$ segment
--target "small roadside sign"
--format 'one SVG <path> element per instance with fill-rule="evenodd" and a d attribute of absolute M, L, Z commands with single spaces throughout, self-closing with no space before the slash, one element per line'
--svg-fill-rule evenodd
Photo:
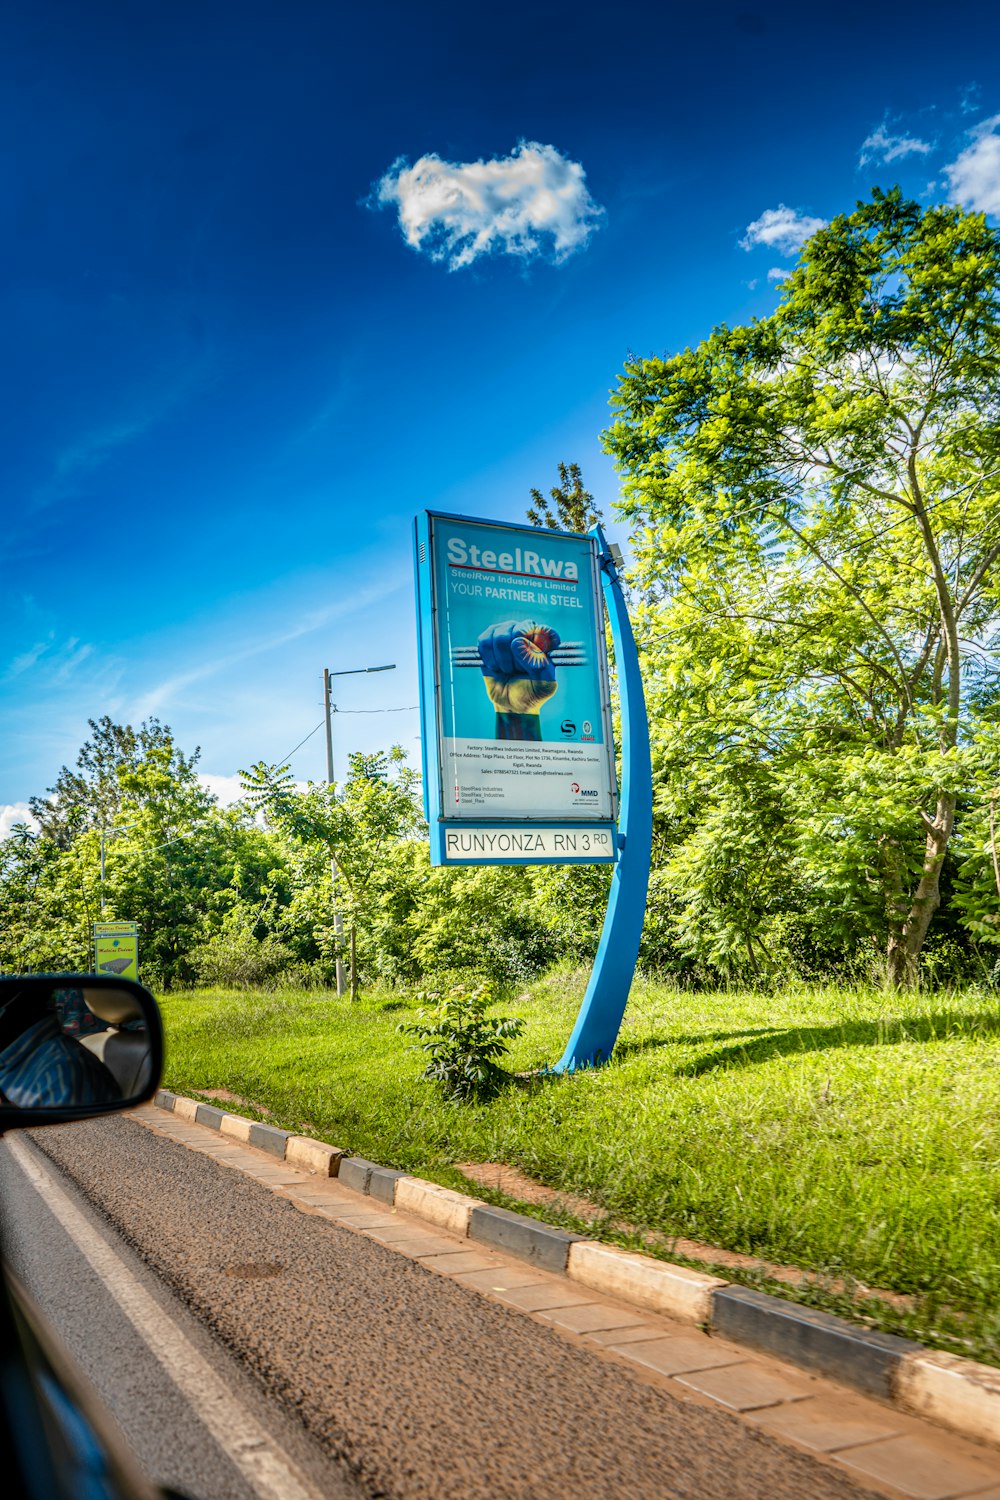
<path fill-rule="evenodd" d="M 138 980 L 138 928 L 135 922 L 94 923 L 95 972 Z"/>

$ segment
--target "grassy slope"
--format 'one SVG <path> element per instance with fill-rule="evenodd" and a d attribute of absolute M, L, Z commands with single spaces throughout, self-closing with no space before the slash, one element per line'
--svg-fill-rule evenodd
<path fill-rule="evenodd" d="M 488 1106 L 457 1109 L 417 1079 L 423 1063 L 395 1028 L 413 1009 L 392 996 L 369 996 L 356 1006 L 307 995 L 177 993 L 163 999 L 169 1046 L 166 1083 L 184 1092 L 225 1087 L 271 1110 L 278 1123 L 315 1134 L 350 1151 L 457 1186 L 465 1186 L 452 1162 L 502 1160 L 553 1186 L 579 1191 L 630 1223 L 918 1296 L 917 1312 L 880 1311 L 880 1324 L 1000 1363 L 1000 1139 L 999 1006 L 985 994 L 895 997 L 842 989 L 790 989 L 782 995 L 686 994 L 642 983 L 633 993 L 614 1063 L 602 1070 L 512 1091 Z M 578 1006 L 581 976 L 563 974 L 534 986 L 531 995 L 503 1008 L 529 1021 L 511 1056 L 516 1069 L 529 1068 L 558 1057 Z"/>

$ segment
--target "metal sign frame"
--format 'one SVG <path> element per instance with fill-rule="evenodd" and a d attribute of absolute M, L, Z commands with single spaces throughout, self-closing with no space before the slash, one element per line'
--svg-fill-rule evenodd
<path fill-rule="evenodd" d="M 618 790 L 615 766 L 598 537 L 503 523 L 468 516 L 426 511 L 416 518 L 414 527 L 425 814 L 429 825 L 432 864 L 614 863 L 617 857 Z M 494 717 L 479 689 L 485 674 L 483 636 L 511 614 L 573 620 L 570 630 L 586 639 L 555 643 L 543 667 L 577 701 L 593 704 L 580 721 L 590 733 L 582 734 L 573 715 L 562 718 L 563 738 L 542 735 L 540 709 L 521 744 L 483 726 Z M 469 720 L 470 693 L 480 734 L 460 738 L 461 719 Z M 470 604 L 449 598 L 449 590 L 494 597 Z M 514 810 L 493 813 L 492 808 L 515 800 L 518 793 L 528 800 Z M 526 716 L 504 713 L 497 706 L 496 721 L 529 722 Z M 543 714 L 546 726 L 561 711 L 566 697 Z M 551 800 L 548 806 L 540 799 L 539 783 Z M 569 605 L 582 617 L 578 626 Z"/>
<path fill-rule="evenodd" d="M 649 729 L 638 653 L 618 572 L 620 552 L 609 547 L 599 524 L 591 532 L 614 647 L 620 700 L 622 779 L 620 822 L 614 841 L 616 856 L 607 908 L 594 966 L 572 1033 L 558 1062 L 548 1071 L 558 1073 L 599 1066 L 609 1061 L 619 1032 L 638 957 L 645 914 L 652 846 L 652 783 Z M 441 849 L 441 785 L 440 765 L 427 749 L 437 745 L 440 686 L 429 547 L 431 513 L 425 513 L 415 523 L 415 553 L 424 767 L 425 808 L 431 833 L 433 863 L 472 862 L 434 859 L 434 848 Z M 526 863 L 525 859 L 491 858 L 490 863 Z"/>

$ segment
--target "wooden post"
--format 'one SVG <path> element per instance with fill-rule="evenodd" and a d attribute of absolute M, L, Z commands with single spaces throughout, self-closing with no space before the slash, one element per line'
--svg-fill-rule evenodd
<path fill-rule="evenodd" d="M 353 1003 L 357 1000 L 358 990 L 356 956 L 356 928 L 352 922 L 350 933 L 350 998 Z"/>

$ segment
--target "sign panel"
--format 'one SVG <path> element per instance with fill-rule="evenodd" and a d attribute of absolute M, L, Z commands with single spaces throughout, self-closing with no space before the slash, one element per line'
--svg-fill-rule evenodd
<path fill-rule="evenodd" d="M 417 520 L 417 582 L 421 656 L 421 701 L 426 799 L 434 863 L 595 861 L 614 859 L 617 803 L 603 609 L 595 538 L 589 536 L 427 513 Z M 478 833 L 506 830 L 513 840 L 505 844 L 453 839 L 454 825 L 474 825 Z M 586 827 L 604 832 L 584 844 L 567 836 Z"/>
<path fill-rule="evenodd" d="M 444 848 L 448 863 L 483 863 L 609 860 L 614 858 L 614 839 L 612 831 L 601 827 L 553 827 L 510 824 L 506 826 L 478 827 L 450 826 L 444 832 Z"/>
<path fill-rule="evenodd" d="M 95 971 L 101 974 L 108 974 L 138 980 L 138 931 L 136 923 L 122 922 L 94 923 Z"/>

